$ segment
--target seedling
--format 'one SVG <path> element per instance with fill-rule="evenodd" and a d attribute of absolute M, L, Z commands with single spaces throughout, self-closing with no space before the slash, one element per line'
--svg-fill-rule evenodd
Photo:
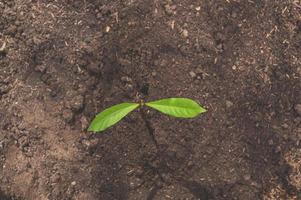
<path fill-rule="evenodd" d="M 146 103 L 142 101 L 139 103 L 123 103 L 115 105 L 106 109 L 98 114 L 91 123 L 87 131 L 99 132 L 103 131 L 112 126 L 118 122 L 127 115 L 131 112 L 139 107 L 147 106 L 157 110 L 167 115 L 179 118 L 193 118 L 197 116 L 202 113 L 207 111 L 196 102 L 190 99 L 186 98 L 166 98 L 168 99 L 163 99 Z M 142 116 L 144 119 L 146 121 L 144 112 L 141 110 Z"/>

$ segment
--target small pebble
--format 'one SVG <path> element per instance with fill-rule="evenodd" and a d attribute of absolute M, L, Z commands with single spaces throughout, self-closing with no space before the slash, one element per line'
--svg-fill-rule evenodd
<path fill-rule="evenodd" d="M 188 37 L 188 30 L 184 29 L 182 32 L 183 37 L 186 37 L 184 38 Z"/>
<path fill-rule="evenodd" d="M 75 186 L 76 185 L 76 181 L 74 181 L 70 183 L 72 184 L 70 185 Z"/>
<path fill-rule="evenodd" d="M 229 108 L 233 106 L 234 105 L 233 102 L 226 100 L 226 107 Z"/>
<path fill-rule="evenodd" d="M 106 33 L 110 32 L 111 27 L 110 26 L 106 26 L 105 31 Z"/>
<path fill-rule="evenodd" d="M 189 74 L 191 77 L 191 78 L 195 78 L 196 77 L 196 73 L 192 71 L 190 71 Z"/>
<path fill-rule="evenodd" d="M 38 65 L 35 67 L 35 71 L 38 72 L 44 73 L 46 69 L 46 66 L 44 65 Z"/>
<path fill-rule="evenodd" d="M 174 14 L 174 9 L 175 11 L 176 7 L 177 6 L 173 5 L 172 6 L 168 4 L 164 6 L 164 9 L 167 15 L 171 15 Z"/>
<path fill-rule="evenodd" d="M 122 78 L 121 76 L 121 81 L 127 83 L 133 82 L 132 81 L 132 79 L 131 78 L 127 76 L 123 76 Z"/>
<path fill-rule="evenodd" d="M 282 123 L 282 128 L 286 129 L 289 128 L 289 125 L 285 123 L 283 125 Z"/>
<path fill-rule="evenodd" d="M 152 72 L 151 74 L 154 78 L 157 74 L 156 72 Z"/>

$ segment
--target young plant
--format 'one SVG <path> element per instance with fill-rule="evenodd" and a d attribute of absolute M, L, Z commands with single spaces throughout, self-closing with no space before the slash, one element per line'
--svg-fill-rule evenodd
<path fill-rule="evenodd" d="M 161 112 L 168 115 L 179 118 L 191 118 L 195 117 L 200 114 L 207 111 L 196 102 L 190 99 L 186 98 L 169 98 L 167 99 L 163 99 L 146 103 L 143 102 L 139 103 L 123 103 L 115 105 L 106 109 L 97 115 L 96 116 L 89 126 L 88 131 L 99 132 L 103 131 L 115 124 L 123 118 L 128 114 L 139 107 L 143 107 L 145 105 Z"/>

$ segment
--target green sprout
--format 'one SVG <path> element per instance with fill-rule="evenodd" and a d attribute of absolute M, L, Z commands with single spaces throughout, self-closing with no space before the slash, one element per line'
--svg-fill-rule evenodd
<path fill-rule="evenodd" d="M 146 103 L 142 101 L 139 103 L 124 103 L 118 104 L 108 108 L 96 115 L 96 116 L 91 123 L 87 131 L 97 132 L 101 132 L 114 125 L 131 112 L 139 107 L 147 106 L 157 110 L 167 115 L 179 118 L 193 118 L 197 116 L 202 113 L 207 111 L 196 102 L 190 99 L 186 98 L 166 98 L 168 99 L 163 99 Z"/>

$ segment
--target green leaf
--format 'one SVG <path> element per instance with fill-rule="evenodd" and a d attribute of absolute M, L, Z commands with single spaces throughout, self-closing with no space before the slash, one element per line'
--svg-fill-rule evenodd
<path fill-rule="evenodd" d="M 87 131 L 100 132 L 110 127 L 115 124 L 123 118 L 128 114 L 139 106 L 139 104 L 135 103 L 120 103 L 122 104 L 118 104 L 106 109 L 97 115 L 91 123 Z"/>
<path fill-rule="evenodd" d="M 151 102 L 145 103 L 148 106 L 168 115 L 181 118 L 192 118 L 206 111 L 205 109 L 201 107 L 198 103 L 190 99 L 186 98 L 170 98 L 166 99 L 163 99 Z"/>

